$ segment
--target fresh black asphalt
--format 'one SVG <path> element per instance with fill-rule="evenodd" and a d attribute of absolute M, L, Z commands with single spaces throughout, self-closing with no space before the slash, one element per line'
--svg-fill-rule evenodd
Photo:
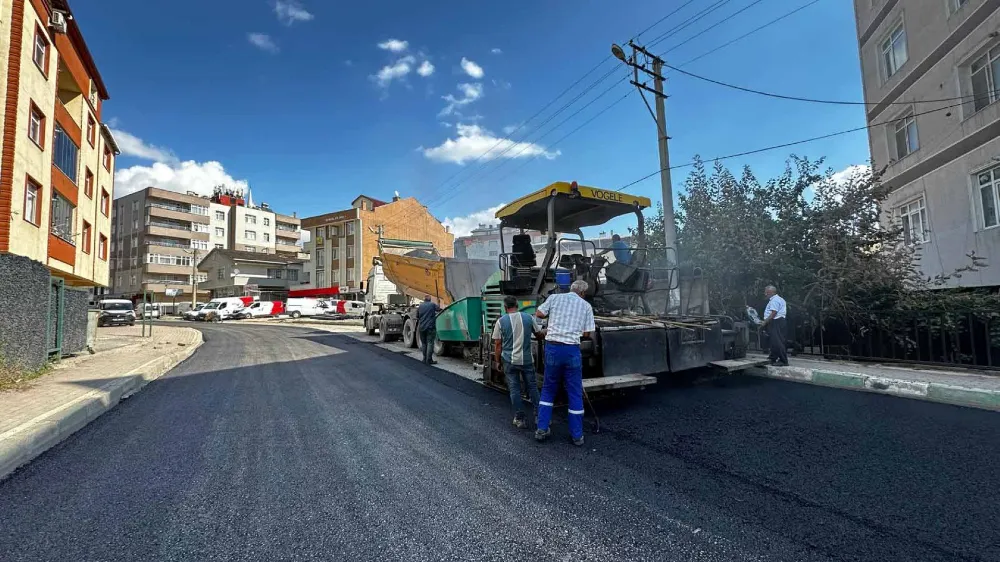
<path fill-rule="evenodd" d="M 0 559 L 4 561 L 221 560 L 602 560 L 783 560 L 893 560 L 908 561 L 1000 560 L 1000 414 L 903 399 L 740 376 L 670 383 L 595 404 L 603 427 L 580 449 L 567 443 L 564 423 L 555 427 L 553 441 L 540 445 L 510 425 L 506 397 L 479 385 L 349 337 L 297 328 L 225 324 L 203 327 L 207 342 L 193 357 L 0 484 Z"/>

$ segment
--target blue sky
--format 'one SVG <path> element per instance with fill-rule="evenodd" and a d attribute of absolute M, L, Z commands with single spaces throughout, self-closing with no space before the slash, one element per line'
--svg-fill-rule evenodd
<path fill-rule="evenodd" d="M 395 191 L 421 199 L 438 218 L 451 218 L 459 231 L 486 215 L 482 211 L 559 180 L 614 189 L 658 169 L 655 124 L 635 93 L 556 146 L 551 144 L 626 93 L 631 86 L 623 82 L 557 130 L 550 129 L 626 74 L 622 67 L 544 127 L 542 120 L 615 65 L 613 59 L 511 138 L 523 143 L 485 167 L 471 161 L 505 137 L 505 128 L 519 125 L 608 54 L 611 42 L 623 42 L 685 2 L 641 0 L 625 4 L 593 0 L 490 3 L 468 2 L 344 2 L 325 0 L 174 0 L 164 3 L 137 3 L 131 0 L 73 0 L 72 6 L 112 96 L 103 113 L 122 145 L 116 196 L 149 184 L 176 189 L 208 190 L 217 182 L 249 181 L 257 202 L 266 201 L 277 210 L 306 216 L 345 208 L 358 193 L 389 199 Z M 848 100 L 862 100 L 852 3 L 837 0 L 821 0 L 771 27 L 684 67 L 693 72 L 749 87 L 796 95 Z M 670 75 L 667 106 L 672 164 L 744 151 L 864 125 L 862 107 L 819 105 L 770 99 L 733 91 L 680 75 Z M 703 19 L 663 39 L 651 49 L 678 65 L 801 5 L 809 0 L 762 0 L 728 22 L 706 32 L 701 31 L 754 1 L 730 0 Z M 793 148 L 795 153 L 826 160 L 836 170 L 868 161 L 867 136 L 861 132 Z M 731 168 L 749 164 L 762 179 L 782 171 L 789 149 L 727 161 Z M 638 41 L 647 44 L 711 4 L 698 0 L 644 34 Z M 659 180 L 654 177 L 628 190 L 660 200 Z M 676 170 L 673 183 L 681 187 L 687 171 Z"/>

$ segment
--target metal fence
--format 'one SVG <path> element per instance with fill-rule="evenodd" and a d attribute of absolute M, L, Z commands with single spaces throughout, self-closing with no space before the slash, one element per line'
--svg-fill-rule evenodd
<path fill-rule="evenodd" d="M 984 369 L 1000 369 L 1000 309 L 928 312 L 888 311 L 869 311 L 862 317 L 849 318 L 827 311 L 812 315 L 790 313 L 788 320 L 788 346 L 791 354 L 819 356 L 830 359 L 891 362 L 945 366 L 960 366 Z M 766 335 L 758 333 L 750 345 L 760 352 L 770 348 Z"/>

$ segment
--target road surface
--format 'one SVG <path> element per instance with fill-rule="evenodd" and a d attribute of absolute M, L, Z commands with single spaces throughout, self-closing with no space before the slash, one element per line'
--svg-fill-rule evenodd
<path fill-rule="evenodd" d="M 788 560 L 895 560 L 908 561 L 1000 560 L 1000 414 L 750 377 L 723 378 L 699 384 L 665 384 L 624 400 L 597 403 L 603 429 L 580 450 L 567 443 L 565 424 L 555 427 L 553 441 L 540 445 L 510 425 L 506 397 L 474 383 L 345 336 L 299 328 L 229 324 L 203 326 L 207 343 L 190 359 L 0 484 L 0 556 L 5 562 L 51 560 L 570 560 Z"/>

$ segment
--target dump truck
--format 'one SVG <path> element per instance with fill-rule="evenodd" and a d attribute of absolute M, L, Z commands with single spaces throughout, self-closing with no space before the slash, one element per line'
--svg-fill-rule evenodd
<path fill-rule="evenodd" d="M 475 260 L 441 257 L 428 242 L 379 239 L 379 255 L 375 257 L 366 282 L 364 325 L 369 336 L 378 334 L 381 341 L 386 342 L 401 339 L 406 347 L 414 348 L 420 345 L 416 314 L 417 306 L 428 296 L 443 309 L 468 298 L 479 298 L 483 285 L 490 276 L 497 272 L 497 263 L 491 260 Z M 474 318 L 463 317 L 458 336 L 449 325 L 439 325 L 436 352 L 440 355 L 447 354 L 449 346 L 479 341 L 481 328 L 479 316 L 477 312 Z"/>

